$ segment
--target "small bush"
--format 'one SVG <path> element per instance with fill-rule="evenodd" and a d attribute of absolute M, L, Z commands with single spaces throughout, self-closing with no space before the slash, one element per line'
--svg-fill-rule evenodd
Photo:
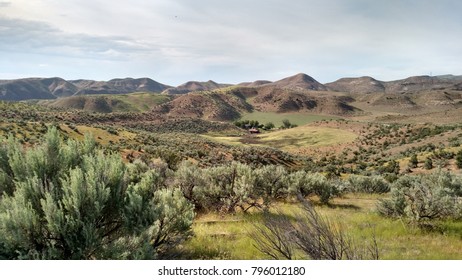
<path fill-rule="evenodd" d="M 348 179 L 349 186 L 348 190 L 352 192 L 369 193 L 385 193 L 390 191 L 390 187 L 388 182 L 381 176 L 367 176 L 351 175 Z"/>
<path fill-rule="evenodd" d="M 325 204 L 328 203 L 331 198 L 339 194 L 340 190 L 334 182 L 333 180 L 329 180 L 323 175 L 319 173 L 307 173 L 303 171 L 299 171 L 294 173 L 290 174 L 289 179 L 290 184 L 289 190 L 291 194 L 296 196 L 301 194 L 304 198 L 309 195 L 317 195 L 319 198 L 321 203 Z"/>

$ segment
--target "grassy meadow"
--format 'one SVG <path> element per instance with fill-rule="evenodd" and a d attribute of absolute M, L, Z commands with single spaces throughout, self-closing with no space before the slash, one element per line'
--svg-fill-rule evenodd
<path fill-rule="evenodd" d="M 135 112 L 144 112 L 149 110 L 153 107 L 167 102 L 173 99 L 168 95 L 164 95 L 148 93 L 134 93 L 132 94 L 114 95 L 111 97 L 124 103 L 129 105 L 130 110 L 128 111 Z"/>
<path fill-rule="evenodd" d="M 258 135 L 230 136 L 226 136 L 206 135 L 205 137 L 221 143 L 233 145 L 248 145 L 269 147 L 276 148 L 283 150 L 291 150 L 309 146 L 328 146 L 338 144 L 351 142 L 355 140 L 358 135 L 352 132 L 340 129 L 324 127 L 306 126 L 300 126 L 295 128 L 280 130 L 276 130 L 268 132 L 264 132 Z"/>
<path fill-rule="evenodd" d="M 281 126 L 284 119 L 290 120 L 290 123 L 295 124 L 299 126 L 318 121 L 340 119 L 337 117 L 331 116 L 315 115 L 308 113 L 297 113 L 299 112 L 291 113 L 284 113 L 268 112 L 264 112 L 254 111 L 254 112 L 242 114 L 240 120 L 256 120 L 263 124 L 271 122 L 277 127 Z"/>
<path fill-rule="evenodd" d="M 462 222 L 445 222 L 440 225 L 440 231 L 434 231 L 428 232 L 402 220 L 385 218 L 375 213 L 375 205 L 379 198 L 379 195 L 361 194 L 348 194 L 341 198 L 335 198 L 329 206 L 317 206 L 317 210 L 331 221 L 340 225 L 358 244 L 371 240 L 374 235 L 377 241 L 380 253 L 380 259 L 387 260 L 427 260 L 462 259 L 462 237 L 461 233 Z M 193 225 L 194 236 L 184 244 L 185 257 L 193 259 L 266 259 L 270 258 L 258 250 L 249 234 L 254 230 L 253 224 L 261 223 L 262 219 L 261 211 L 246 214 L 240 213 L 224 216 L 214 213 L 199 215 Z M 279 202 L 274 205 L 273 210 L 277 208 L 288 215 L 298 210 L 297 204 Z"/>

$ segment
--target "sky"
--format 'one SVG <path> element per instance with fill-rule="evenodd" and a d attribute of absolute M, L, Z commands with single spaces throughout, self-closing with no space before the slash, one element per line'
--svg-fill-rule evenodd
<path fill-rule="evenodd" d="M 105 80 L 129 77 L 148 77 L 165 84 L 175 86 L 191 80 L 202 81 L 212 80 L 223 83 L 235 83 L 259 80 L 277 80 L 299 73 L 306 73 L 322 83 L 331 82 L 344 77 L 370 76 L 383 81 L 395 80 L 417 75 L 462 74 L 462 0 L 389 0 L 385 1 L 361 0 L 142 0 L 0 0 L 0 80 L 30 77 L 61 77 L 65 79 L 82 79 Z"/>

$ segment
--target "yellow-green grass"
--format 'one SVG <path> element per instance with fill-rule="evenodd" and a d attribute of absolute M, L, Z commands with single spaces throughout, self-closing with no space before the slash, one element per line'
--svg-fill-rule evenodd
<path fill-rule="evenodd" d="M 224 136 L 206 135 L 201 135 L 204 137 L 210 140 L 215 141 L 219 143 L 230 145 L 243 145 L 243 141 L 242 143 L 243 138 L 239 136 Z"/>
<path fill-rule="evenodd" d="M 246 215 L 241 213 L 232 215 L 221 216 L 217 214 L 212 213 L 210 214 L 202 215 L 197 218 L 193 225 L 193 230 L 194 234 L 193 238 L 187 241 L 184 246 L 184 250 L 186 253 L 185 257 L 191 259 L 265 259 L 265 255 L 258 251 L 249 233 L 252 229 L 252 222 L 248 221 L 258 218 L 259 214 Z"/>
<path fill-rule="evenodd" d="M 75 130 L 68 126 L 63 124 L 64 125 L 60 125 L 61 130 L 65 132 L 70 138 L 74 139 L 81 140 L 88 134 L 94 137 L 96 141 L 103 145 L 106 145 L 119 142 L 121 139 L 128 140 L 133 139 L 136 135 L 136 134 L 123 130 L 119 130 L 117 134 L 113 134 L 108 131 L 104 129 L 86 126 L 80 125 L 75 126 Z"/>
<path fill-rule="evenodd" d="M 282 126 L 282 121 L 286 119 L 290 121 L 290 123 L 295 124 L 299 126 L 303 125 L 317 121 L 326 120 L 338 119 L 338 117 L 331 116 L 317 115 L 312 114 L 308 113 L 283 113 L 269 112 L 265 112 L 253 111 L 255 112 L 241 114 L 241 120 L 255 120 L 260 122 L 258 123 L 265 124 L 271 122 L 277 127 Z"/>
<path fill-rule="evenodd" d="M 379 247 L 380 259 L 462 259 L 462 222 L 445 221 L 440 223 L 440 231 L 426 231 L 414 226 L 403 220 L 385 218 L 375 212 L 375 206 L 380 196 L 363 194 L 356 194 L 334 199 L 330 206 L 316 206 L 318 211 L 334 223 L 338 223 L 345 232 L 354 239 L 359 246 L 368 244 L 375 235 Z M 186 253 L 185 257 L 193 259 L 267 259 L 268 257 L 256 249 L 250 234 L 254 229 L 254 224 L 260 224 L 262 219 L 261 213 L 256 212 L 246 214 L 240 213 L 231 215 L 207 214 L 198 216 L 193 226 L 194 237 L 186 242 L 183 249 Z M 291 215 L 298 210 L 298 205 L 294 203 L 277 203 L 272 210 L 278 208 L 284 213 Z"/>
<path fill-rule="evenodd" d="M 271 147 L 286 150 L 291 150 L 305 147 L 322 146 L 326 146 L 351 142 L 357 138 L 357 134 L 344 130 L 325 127 L 305 126 L 301 126 L 290 129 L 278 130 L 251 136 L 247 135 L 243 137 L 238 136 L 234 137 L 214 136 L 206 135 L 207 138 L 222 143 L 232 145 L 246 145 Z"/>
<path fill-rule="evenodd" d="M 164 95 L 148 93 L 133 93 L 131 94 L 115 95 L 111 95 L 111 99 L 112 98 L 119 100 L 129 105 L 130 110 L 128 111 L 143 112 L 149 110 L 153 107 L 157 105 L 165 103 L 173 99 L 168 95 Z"/>
<path fill-rule="evenodd" d="M 332 128 L 322 127 L 302 126 L 284 130 L 280 130 L 269 133 L 262 134 L 258 136 L 260 142 L 264 145 L 282 149 L 288 149 L 299 148 L 309 146 L 328 146 L 343 143 L 352 142 L 357 138 L 357 134 L 344 130 Z"/>

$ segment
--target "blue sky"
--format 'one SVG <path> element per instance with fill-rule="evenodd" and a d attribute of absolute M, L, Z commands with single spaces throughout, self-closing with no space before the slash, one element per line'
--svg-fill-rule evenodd
<path fill-rule="evenodd" d="M 62 77 L 66 79 L 87 79 L 104 80 L 127 77 L 147 77 L 171 85 L 177 85 L 190 80 L 236 83 L 261 79 L 276 80 L 302 72 L 310 75 L 322 83 L 330 82 L 345 77 L 371 76 L 381 80 L 394 80 L 416 75 L 462 74 L 462 16 L 462 1 L 456 0 L 393 0 L 383 1 L 361 0 L 326 0 L 322 1 L 302 0 L 132 0 L 0 0 L 0 79 L 31 77 Z"/>

